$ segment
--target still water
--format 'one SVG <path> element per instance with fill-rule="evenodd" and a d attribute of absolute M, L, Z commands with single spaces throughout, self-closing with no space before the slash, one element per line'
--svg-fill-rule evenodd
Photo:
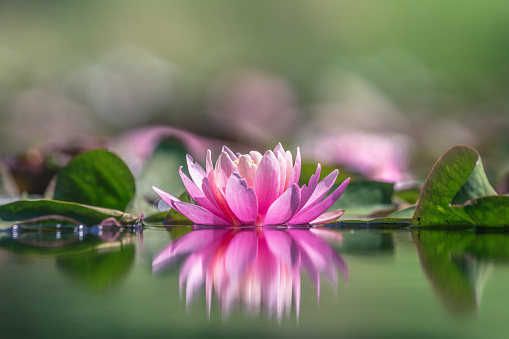
<path fill-rule="evenodd" d="M 188 226 L 147 228 L 142 232 L 103 230 L 22 230 L 0 234 L 0 338 L 142 338 L 160 337 L 253 338 L 291 337 L 396 338 L 406 336 L 418 338 L 506 338 L 509 325 L 507 316 L 509 299 L 509 237 L 503 234 L 477 234 L 472 230 L 447 231 L 295 229 L 192 229 Z"/>

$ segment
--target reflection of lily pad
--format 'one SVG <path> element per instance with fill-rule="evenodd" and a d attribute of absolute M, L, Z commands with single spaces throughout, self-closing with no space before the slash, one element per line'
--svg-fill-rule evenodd
<path fill-rule="evenodd" d="M 76 280 L 78 282 L 93 291 L 100 292 L 105 292 L 116 286 L 126 275 L 134 262 L 135 254 L 135 248 L 134 244 L 123 244 L 118 241 L 113 243 L 103 243 L 108 246 L 104 249 L 100 247 L 79 255 L 69 256 L 62 256 L 57 259 L 57 266 L 60 270 Z"/>
<path fill-rule="evenodd" d="M 377 256 L 387 254 L 392 255 L 394 252 L 394 242 L 391 233 L 361 231 L 357 231 L 353 234 L 347 232 L 343 232 L 343 244 L 339 251 L 343 254 L 368 255 L 373 255 Z"/>
<path fill-rule="evenodd" d="M 85 252 L 94 248 L 101 244 L 101 240 L 91 235 L 85 235 L 81 242 L 77 234 L 70 232 L 63 232 L 59 233 L 55 232 L 39 233 L 25 233 L 20 235 L 15 240 L 10 234 L 0 238 L 0 248 L 7 250 L 14 253 L 26 255 L 48 256 L 69 255 Z"/>
<path fill-rule="evenodd" d="M 485 281 L 491 269 L 491 264 L 483 260 L 486 254 L 479 250 L 479 245 L 485 243 L 479 240 L 484 236 L 476 236 L 472 230 L 454 231 L 421 230 L 411 233 L 417 247 L 422 266 L 436 292 L 450 310 L 461 313 L 473 311 L 477 308 Z"/>

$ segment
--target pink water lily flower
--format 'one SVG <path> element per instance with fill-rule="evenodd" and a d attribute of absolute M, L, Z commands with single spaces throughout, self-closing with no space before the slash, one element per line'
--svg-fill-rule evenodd
<path fill-rule="evenodd" d="M 342 209 L 326 212 L 339 198 L 349 184 L 349 177 L 327 197 L 338 176 L 338 170 L 335 170 L 319 182 L 321 168 L 318 163 L 316 173 L 311 176 L 308 185 L 298 186 L 301 169 L 301 156 L 298 148 L 294 165 L 291 152 L 285 151 L 282 145 L 278 144 L 273 151 L 267 150 L 263 156 L 258 152 L 252 151 L 248 154 L 235 154 L 225 146 L 214 167 L 211 158 L 211 151 L 206 152 L 206 171 L 188 155 L 187 162 L 190 178 L 179 169 L 179 173 L 188 192 L 196 204 L 183 202 L 174 196 L 156 187 L 152 187 L 166 203 L 198 225 L 275 225 L 286 224 L 290 225 L 326 223 L 335 221 L 344 213 Z"/>

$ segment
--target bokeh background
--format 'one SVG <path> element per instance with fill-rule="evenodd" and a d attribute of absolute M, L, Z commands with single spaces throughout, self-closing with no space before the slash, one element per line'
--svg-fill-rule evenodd
<path fill-rule="evenodd" d="M 225 143 L 241 149 L 269 149 L 280 140 L 290 150 L 300 146 L 305 159 L 342 167 L 371 179 L 395 182 L 422 181 L 440 155 L 456 144 L 467 144 L 479 150 L 490 178 L 495 183 L 502 182 L 509 165 L 509 1 L 433 0 L 422 2 L 399 0 L 163 0 L 45 0 L 2 0 L 0 4 L 0 151 L 5 168 L 11 170 L 23 192 L 42 193 L 55 170 L 75 154 L 94 147 L 110 147 L 122 155 L 143 183 L 143 168 L 164 139 L 176 140 L 183 153 L 190 152 L 201 162 L 204 148 Z"/>

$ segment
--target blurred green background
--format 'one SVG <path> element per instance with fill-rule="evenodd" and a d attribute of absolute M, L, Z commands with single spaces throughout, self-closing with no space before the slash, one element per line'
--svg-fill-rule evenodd
<path fill-rule="evenodd" d="M 113 137 L 143 125 L 162 124 L 180 128 L 211 138 L 226 140 L 260 149 L 272 148 L 278 140 L 291 150 L 299 144 L 305 157 L 327 163 L 345 165 L 378 180 L 403 181 L 424 177 L 438 157 L 448 148 L 458 144 L 467 144 L 479 149 L 491 177 L 499 181 L 509 166 L 508 108 L 509 70 L 509 2 L 461 0 L 414 2 L 399 0 L 286 0 L 134 1 L 130 0 L 48 1 L 18 0 L 0 2 L 0 152 L 5 157 L 22 154 L 48 156 L 56 149 L 83 149 L 103 146 Z M 375 168 L 350 157 L 352 153 L 368 154 L 375 163 L 395 163 L 391 168 Z M 341 146 L 346 150 L 332 154 Z"/>

